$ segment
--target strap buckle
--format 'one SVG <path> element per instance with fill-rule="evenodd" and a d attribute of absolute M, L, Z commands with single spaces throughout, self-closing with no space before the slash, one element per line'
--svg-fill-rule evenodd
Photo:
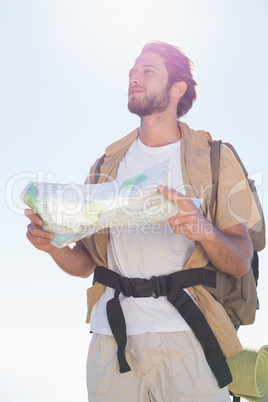
<path fill-rule="evenodd" d="M 128 278 L 120 275 L 119 282 L 120 289 L 124 295 L 128 297 L 133 296 L 134 298 L 143 297 L 151 297 L 158 298 L 161 294 L 161 289 L 160 284 L 158 278 L 154 276 L 149 279 L 137 278 Z"/>

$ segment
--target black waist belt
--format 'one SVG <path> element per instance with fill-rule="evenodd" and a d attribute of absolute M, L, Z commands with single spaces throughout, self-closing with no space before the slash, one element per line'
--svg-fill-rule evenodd
<path fill-rule="evenodd" d="M 125 349 L 127 341 L 126 330 L 126 325 L 119 299 L 120 292 L 127 297 L 152 297 L 167 296 L 167 300 L 175 307 L 193 331 L 200 343 L 204 351 L 208 363 L 218 382 L 220 388 L 226 386 L 233 380 L 225 357 L 213 333 L 204 316 L 196 304 L 184 289 L 201 284 L 211 287 L 216 287 L 216 272 L 203 268 L 199 268 L 179 271 L 171 274 L 156 277 L 154 276 L 148 280 L 146 279 L 124 277 L 104 267 L 98 266 L 95 270 L 93 283 L 98 282 L 102 284 L 115 289 L 115 297 L 107 302 L 107 314 L 112 333 L 117 343 L 118 347 L 117 355 L 119 363 L 119 371 L 123 373 L 131 370 L 125 358 Z"/>

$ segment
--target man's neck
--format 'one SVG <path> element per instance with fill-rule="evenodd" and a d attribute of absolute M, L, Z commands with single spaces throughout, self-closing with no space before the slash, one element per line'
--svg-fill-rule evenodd
<path fill-rule="evenodd" d="M 158 147 L 170 144 L 179 141 L 181 136 L 179 127 L 176 118 L 169 118 L 165 113 L 143 117 L 141 119 L 139 134 L 140 140 L 146 145 L 150 147 Z"/>

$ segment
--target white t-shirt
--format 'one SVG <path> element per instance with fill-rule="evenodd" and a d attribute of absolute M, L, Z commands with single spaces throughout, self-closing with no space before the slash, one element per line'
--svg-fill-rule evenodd
<path fill-rule="evenodd" d="M 182 269 L 196 246 L 196 242 L 188 239 L 183 235 L 172 233 L 172 227 L 156 224 L 151 226 L 135 227 L 111 228 L 108 249 L 108 268 L 125 276 L 148 279 L 152 277 L 172 273 Z M 126 322 L 127 334 L 132 335 L 147 332 L 170 332 L 190 330 L 189 326 L 165 296 L 157 298 L 150 297 L 144 298 L 125 297 L 121 293 L 119 297 Z M 119 168 L 117 178 L 120 182 L 127 177 L 133 177 L 158 163 L 169 160 L 168 175 L 168 185 L 178 191 L 185 194 L 181 169 L 181 141 L 160 147 L 149 147 L 143 144 L 138 138 L 132 145 L 121 162 Z M 112 335 L 107 317 L 106 308 L 107 301 L 114 297 L 114 289 L 107 287 L 104 293 L 93 309 L 91 319 L 91 332 Z"/>

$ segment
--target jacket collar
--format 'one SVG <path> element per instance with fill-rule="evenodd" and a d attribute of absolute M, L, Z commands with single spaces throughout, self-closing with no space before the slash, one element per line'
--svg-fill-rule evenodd
<path fill-rule="evenodd" d="M 182 137 L 183 141 L 191 143 L 203 148 L 208 148 L 208 141 L 211 141 L 212 139 L 211 135 L 207 132 L 202 130 L 194 130 L 189 127 L 186 123 L 178 121 L 178 124 L 181 130 Z M 107 157 L 111 156 L 121 150 L 128 149 L 134 141 L 138 138 L 139 132 L 139 128 L 137 127 L 131 132 L 127 135 L 108 146 L 105 151 Z"/>

